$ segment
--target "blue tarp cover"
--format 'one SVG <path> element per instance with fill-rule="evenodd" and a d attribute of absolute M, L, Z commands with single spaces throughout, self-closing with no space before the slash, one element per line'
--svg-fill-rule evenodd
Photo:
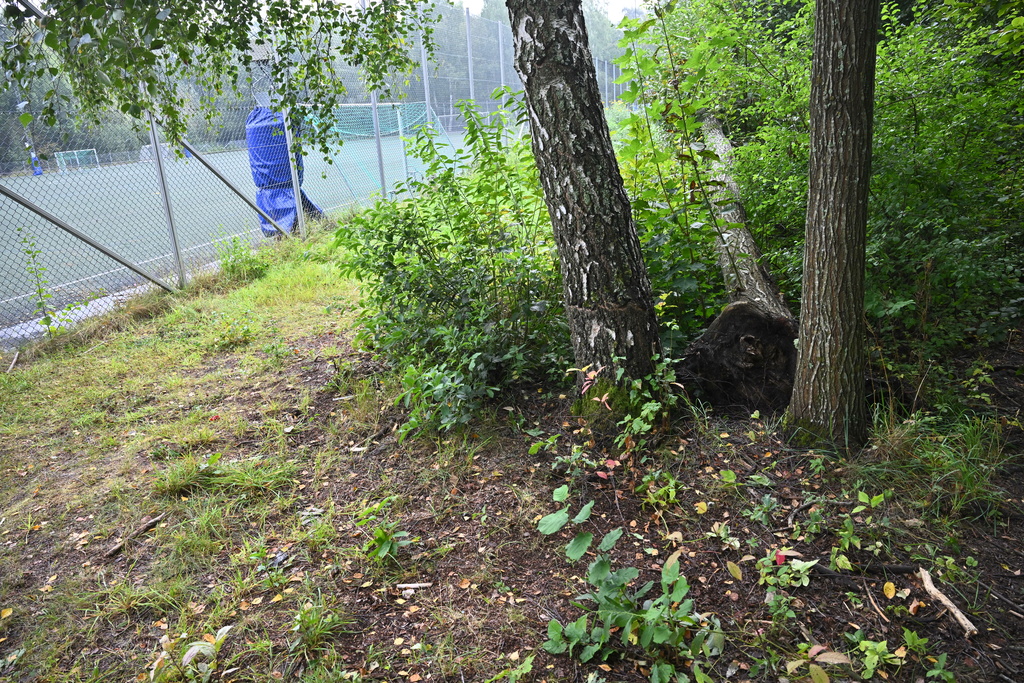
<path fill-rule="evenodd" d="M 296 205 L 292 188 L 287 146 L 282 114 L 265 107 L 255 107 L 248 116 L 246 124 L 246 136 L 252 176 L 257 189 L 256 203 L 286 231 L 292 232 L 296 216 Z M 322 217 L 322 210 L 309 199 L 304 191 L 300 190 L 302 205 L 307 214 L 317 218 Z M 260 215 L 261 230 L 268 236 L 274 235 L 277 231 Z M 300 188 L 304 175 L 302 155 L 297 153 L 296 158 Z"/>

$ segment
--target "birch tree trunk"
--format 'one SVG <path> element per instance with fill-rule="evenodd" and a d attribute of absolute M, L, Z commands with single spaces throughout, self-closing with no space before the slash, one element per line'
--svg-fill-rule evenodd
<path fill-rule="evenodd" d="M 789 418 L 797 440 L 809 444 L 823 441 L 855 449 L 866 441 L 868 430 L 865 379 L 864 275 L 867 208 L 870 175 L 876 46 L 880 0 L 818 0 L 815 11 L 815 29 L 811 77 L 809 195 L 806 228 L 798 358 Z"/>
<path fill-rule="evenodd" d="M 560 258 L 566 309 L 577 367 L 606 368 L 601 377 L 615 379 L 614 369 L 621 368 L 627 377 L 640 378 L 653 372 L 652 357 L 661 350 L 652 292 L 630 206 L 612 146 L 587 37 L 580 0 L 554 0 L 542 2 L 507 0 L 514 42 L 515 66 L 522 80 L 531 123 L 532 144 Z"/>
<path fill-rule="evenodd" d="M 719 161 L 713 164 L 714 180 L 721 183 L 720 189 L 712 193 L 711 199 L 717 216 L 723 225 L 715 243 L 719 266 L 722 271 L 730 301 L 750 301 L 756 304 L 772 317 L 792 319 L 792 314 L 771 274 L 762 262 L 762 253 L 747 226 L 747 216 L 741 200 L 740 190 L 731 173 L 734 151 L 731 142 L 725 135 L 719 120 L 708 112 L 698 114 L 705 143 L 719 156 Z"/>

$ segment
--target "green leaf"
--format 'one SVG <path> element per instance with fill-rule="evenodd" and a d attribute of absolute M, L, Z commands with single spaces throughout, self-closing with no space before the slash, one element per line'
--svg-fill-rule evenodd
<path fill-rule="evenodd" d="M 27 126 L 31 123 L 34 118 L 32 114 L 27 112 L 19 115 L 19 121 L 23 126 Z"/>
<path fill-rule="evenodd" d="M 553 620 L 549 622 L 548 629 L 549 639 L 543 643 L 543 649 L 552 654 L 560 654 L 565 652 L 568 647 L 564 641 L 562 635 L 562 627 L 557 621 Z"/>
<path fill-rule="evenodd" d="M 809 666 L 810 676 L 813 682 L 814 683 L 830 683 L 830 678 L 823 668 L 816 664 L 812 663 Z"/>
<path fill-rule="evenodd" d="M 611 574 L 611 565 L 608 556 L 600 556 L 589 566 L 587 579 L 591 584 L 597 586 L 607 579 Z"/>
<path fill-rule="evenodd" d="M 651 683 L 671 683 L 672 677 L 676 672 L 675 668 L 672 664 L 664 662 L 659 662 L 652 666 L 650 677 Z"/>
<path fill-rule="evenodd" d="M 866 504 L 870 503 L 870 496 L 866 493 L 862 491 L 858 491 L 858 501 Z"/>
<path fill-rule="evenodd" d="M 585 554 L 592 542 L 593 538 L 593 534 L 589 533 L 581 533 L 576 535 L 573 539 L 567 546 L 565 552 L 570 561 L 574 562 L 578 560 Z"/>
<path fill-rule="evenodd" d="M 593 643 L 584 648 L 580 654 L 580 661 L 586 663 L 601 649 L 601 643 Z"/>
<path fill-rule="evenodd" d="M 603 538 L 597 549 L 602 552 L 606 552 L 612 549 L 624 532 L 623 527 L 618 527 L 608 532 Z"/>
<path fill-rule="evenodd" d="M 538 522 L 538 529 L 542 534 L 549 535 L 558 532 L 569 522 L 568 507 L 544 517 Z"/>
<path fill-rule="evenodd" d="M 580 524 L 588 520 L 594 507 L 595 501 L 592 500 L 584 506 L 576 516 L 572 520 L 574 524 Z"/>
<path fill-rule="evenodd" d="M 568 497 L 568 485 L 564 485 L 554 490 L 553 495 L 553 500 L 556 502 L 564 502 Z"/>

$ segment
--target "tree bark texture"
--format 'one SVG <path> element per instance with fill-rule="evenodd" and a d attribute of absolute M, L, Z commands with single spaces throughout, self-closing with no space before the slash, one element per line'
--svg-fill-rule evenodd
<path fill-rule="evenodd" d="M 630 206 L 615 157 L 601 101 L 580 0 L 555 0 L 544 2 L 507 0 L 513 35 L 516 69 L 522 80 L 531 123 L 532 144 L 560 258 L 566 311 L 578 367 L 608 368 L 601 376 L 614 380 L 613 368 L 623 368 L 627 377 L 640 378 L 653 372 L 652 358 L 661 349 L 650 284 Z"/>
<path fill-rule="evenodd" d="M 809 195 L 806 226 L 798 359 L 789 419 L 798 439 L 810 443 L 821 440 L 855 449 L 866 441 L 868 431 L 865 380 L 864 280 L 867 209 L 871 163 L 872 123 L 879 0 L 818 0 L 815 11 L 815 31 L 811 74 Z"/>
<path fill-rule="evenodd" d="M 762 253 L 747 226 L 747 217 L 742 203 L 740 190 L 730 171 L 734 156 L 732 144 L 724 133 L 721 122 L 709 112 L 702 112 L 699 117 L 705 142 L 719 157 L 719 161 L 713 163 L 714 181 L 721 183 L 710 198 L 715 212 L 723 225 L 715 243 L 719 266 L 722 272 L 730 301 L 749 301 L 756 304 L 772 317 L 792 319 L 793 316 L 769 270 L 762 263 Z"/>
<path fill-rule="evenodd" d="M 731 303 L 720 313 L 703 334 L 688 347 L 679 366 L 681 379 L 699 398 L 724 411 L 781 411 L 789 404 L 793 383 L 797 352 L 794 342 L 797 335 L 797 324 L 773 278 L 761 262 L 762 254 L 747 226 L 739 189 L 730 172 L 734 150 L 717 119 L 708 112 L 699 115 L 705 142 L 721 159 L 713 165 L 714 178 L 720 185 L 710 198 L 717 216 L 723 224 L 715 243 L 718 259 Z"/>

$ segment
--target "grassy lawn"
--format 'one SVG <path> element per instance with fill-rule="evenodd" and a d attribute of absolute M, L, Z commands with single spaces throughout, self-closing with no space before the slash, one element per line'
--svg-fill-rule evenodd
<path fill-rule="evenodd" d="M 266 274 L 250 282 L 208 281 L 181 295 L 151 297 L 62 344 L 54 343 L 0 378 L 0 681 L 229 680 L 648 681 L 653 660 L 631 640 L 616 653 L 584 663 L 542 650 L 551 622 L 575 623 L 596 545 L 577 563 L 567 561 L 564 546 L 581 529 L 600 537 L 615 527 L 626 531 L 610 555 L 614 567 L 635 567 L 634 589 L 675 564 L 689 580 L 694 619 L 670 624 L 685 639 L 718 619 L 725 644 L 695 650 L 711 680 L 796 680 L 827 670 L 837 681 L 879 670 L 889 680 L 918 680 L 946 653 L 970 681 L 1022 665 L 1018 647 L 1024 617 L 1008 616 L 1020 586 L 1019 525 L 992 515 L 973 522 L 947 515 L 949 491 L 939 486 L 932 501 L 902 494 L 891 469 L 871 480 L 870 469 L 852 471 L 830 455 L 787 450 L 769 421 L 717 422 L 696 410 L 665 434 L 656 453 L 620 455 L 572 414 L 565 389 L 525 388 L 505 396 L 467 429 L 400 439 L 399 374 L 350 345 L 358 286 L 339 276 L 321 241 L 288 242 L 260 255 Z M 910 572 L 924 566 L 982 632 L 970 641 Z M 574 517 L 592 501 L 591 516 L 545 537 L 536 522 L 565 505 Z M 794 557 L 827 566 L 838 552 L 854 566 L 832 575 L 792 566 Z M 890 455 L 914 447 L 912 435 L 885 445 Z M 978 450 L 978 468 L 1005 466 Z M 692 657 L 678 656 L 680 671 Z"/>

